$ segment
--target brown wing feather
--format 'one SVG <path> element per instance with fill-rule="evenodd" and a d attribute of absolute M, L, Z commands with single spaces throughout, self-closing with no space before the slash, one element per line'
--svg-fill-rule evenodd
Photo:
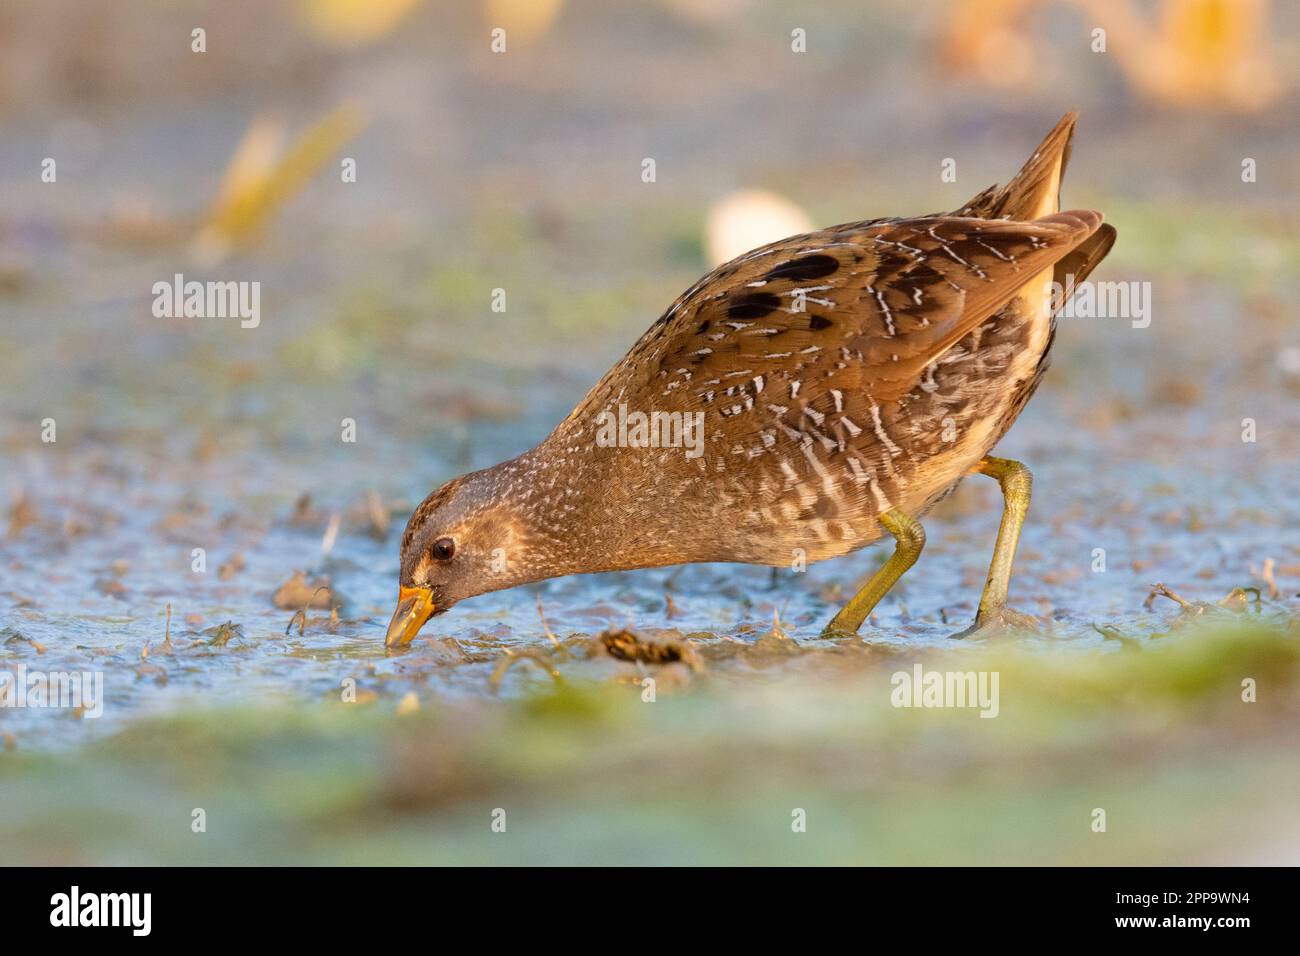
<path fill-rule="evenodd" d="M 1108 254 L 1116 239 L 1117 233 L 1114 227 L 1109 224 L 1103 224 L 1092 236 L 1057 262 L 1054 268 L 1054 280 L 1065 291 L 1062 301 L 1066 301 L 1073 293 L 1075 286 L 1086 279 L 1091 272 Z"/>
<path fill-rule="evenodd" d="M 748 411 L 764 376 L 798 377 L 806 371 L 810 390 L 818 387 L 816 380 L 834 378 L 837 388 L 870 395 L 873 401 L 895 400 L 914 388 L 925 367 L 1001 307 L 1019 287 L 1069 253 L 1099 226 L 1100 214 L 1069 211 L 1028 223 L 941 217 L 851 224 L 793 238 L 758 249 L 717 269 L 686 292 L 587 396 L 572 415 L 584 419 L 631 396 L 653 396 L 657 410 Z"/>

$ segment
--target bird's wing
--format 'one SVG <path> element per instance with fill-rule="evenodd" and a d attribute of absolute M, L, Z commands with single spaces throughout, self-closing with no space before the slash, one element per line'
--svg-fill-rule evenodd
<path fill-rule="evenodd" d="M 1062 303 L 1069 299 L 1078 283 L 1084 281 L 1091 272 L 1108 254 L 1117 237 L 1116 228 L 1104 222 L 1095 233 L 1057 262 L 1054 267 L 1054 280 L 1063 291 Z"/>
<path fill-rule="evenodd" d="M 780 402 L 775 385 L 783 381 L 781 395 L 811 399 L 833 390 L 878 402 L 896 400 L 914 388 L 926 367 L 1006 303 L 1020 287 L 1083 243 L 1101 225 L 1100 213 L 1076 210 L 1025 222 L 936 217 L 850 224 L 784 240 L 751 252 L 715 270 L 682 295 L 587 396 L 570 417 L 590 419 L 621 402 L 649 404 L 639 411 L 703 411 L 729 417 Z"/>

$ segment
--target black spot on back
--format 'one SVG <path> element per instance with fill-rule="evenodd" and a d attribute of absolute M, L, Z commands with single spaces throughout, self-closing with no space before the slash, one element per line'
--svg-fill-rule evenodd
<path fill-rule="evenodd" d="M 878 271 L 882 273 L 899 271 L 905 269 L 913 264 L 914 260 L 909 256 L 896 252 L 891 251 L 884 254 L 879 258 Z"/>
<path fill-rule="evenodd" d="M 830 275 L 838 269 L 838 261 L 832 256 L 821 254 L 815 254 L 783 263 L 766 274 L 767 280 L 783 279 L 799 281 L 817 279 Z"/>
<path fill-rule="evenodd" d="M 810 329 L 815 330 L 825 329 L 833 324 L 831 320 L 823 316 L 813 314 L 810 318 Z"/>
<path fill-rule="evenodd" d="M 945 281 L 945 277 L 931 266 L 923 263 L 903 273 L 903 277 L 906 281 L 906 285 L 910 287 L 918 287 L 924 289 L 932 285 Z"/>
<path fill-rule="evenodd" d="M 728 318 L 739 320 L 758 319 L 779 308 L 781 301 L 779 297 L 774 294 L 765 292 L 747 294 L 737 298 L 728 308 Z"/>

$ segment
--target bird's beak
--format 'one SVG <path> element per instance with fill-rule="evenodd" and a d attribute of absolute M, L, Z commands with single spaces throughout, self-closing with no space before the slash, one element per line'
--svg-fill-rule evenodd
<path fill-rule="evenodd" d="M 432 593 L 429 588 L 417 587 L 400 587 L 398 604 L 387 630 L 385 646 L 389 648 L 407 646 L 436 609 L 432 599 Z"/>

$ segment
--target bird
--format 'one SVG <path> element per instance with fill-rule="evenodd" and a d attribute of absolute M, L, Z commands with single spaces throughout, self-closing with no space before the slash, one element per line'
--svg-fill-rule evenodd
<path fill-rule="evenodd" d="M 385 634 L 386 648 L 406 647 L 431 617 L 477 595 L 566 575 L 719 561 L 788 567 L 844 556 L 889 536 L 893 553 L 820 632 L 827 639 L 853 638 L 885 594 L 916 561 L 926 542 L 921 519 L 968 475 L 983 474 L 999 482 L 1005 504 L 975 621 L 959 637 L 1016 628 L 1034 620 L 1007 607 L 1011 569 L 1031 496 L 1032 474 L 1022 462 L 990 455 L 1044 378 L 1055 333 L 1055 311 L 1108 253 L 1117 234 L 1097 210 L 1060 211 L 1059 193 L 1078 117 L 1064 115 L 1008 185 L 987 187 L 953 213 L 850 222 L 772 242 L 719 266 L 682 293 L 540 444 L 512 459 L 450 480 L 429 494 L 412 512 L 401 539 L 397 606 Z"/>

